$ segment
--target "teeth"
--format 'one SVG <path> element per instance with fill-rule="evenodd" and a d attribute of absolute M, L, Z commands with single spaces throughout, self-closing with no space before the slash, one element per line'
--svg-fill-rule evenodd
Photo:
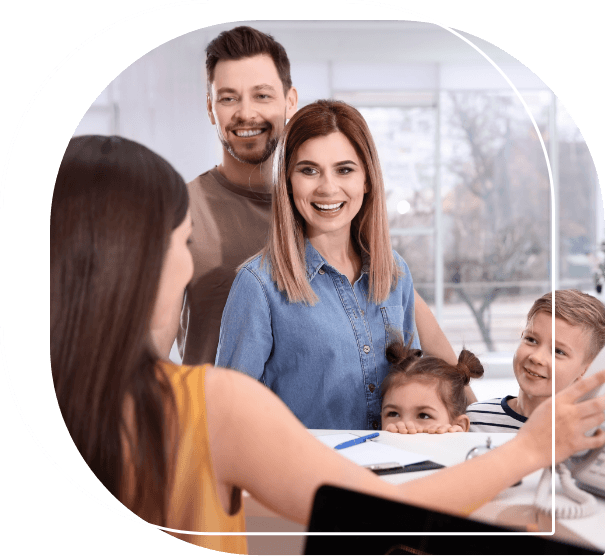
<path fill-rule="evenodd" d="M 234 130 L 234 133 L 239 137 L 249 137 L 259 135 L 264 130 L 260 129 L 255 129 L 257 130 Z"/>
<path fill-rule="evenodd" d="M 325 205 L 317 203 L 313 203 L 318 208 L 322 210 L 333 210 L 341 207 L 344 203 L 345 202 L 340 202 L 342 203 L 331 204 Z"/>
<path fill-rule="evenodd" d="M 527 369 L 525 369 L 526 372 L 531 375 L 534 376 L 541 378 L 545 378 L 543 377 L 542 376 L 532 372 Z"/>

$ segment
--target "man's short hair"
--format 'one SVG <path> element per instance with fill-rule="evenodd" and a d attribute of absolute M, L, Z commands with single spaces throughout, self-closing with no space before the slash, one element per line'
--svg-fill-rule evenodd
<path fill-rule="evenodd" d="M 275 65 L 286 95 L 292 86 L 290 71 L 290 63 L 284 47 L 269 35 L 247 26 L 239 26 L 227 31 L 223 31 L 206 46 L 206 62 L 207 80 L 209 85 L 213 82 L 215 67 L 220 60 L 237 60 L 258 55 L 267 55 L 271 57 Z"/>
<path fill-rule="evenodd" d="M 605 345 L 605 307 L 602 302 L 592 296 L 573 289 L 555 290 L 555 317 L 563 320 L 573 326 L 579 326 L 591 334 L 588 350 L 584 357 L 584 361 L 592 361 Z M 538 312 L 544 312 L 552 315 L 552 292 L 549 292 L 535 301 L 528 314 L 527 321 L 529 325 Z"/>

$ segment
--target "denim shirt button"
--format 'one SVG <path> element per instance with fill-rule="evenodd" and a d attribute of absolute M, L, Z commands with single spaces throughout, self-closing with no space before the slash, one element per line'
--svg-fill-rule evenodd
<path fill-rule="evenodd" d="M 364 353 L 368 354 L 370 351 L 370 347 L 368 345 L 364 345 L 363 348 Z"/>
<path fill-rule="evenodd" d="M 375 386 L 375 385 L 371 383 L 372 384 L 369 384 L 368 388 L 372 394 L 374 392 L 376 387 Z"/>
<path fill-rule="evenodd" d="M 375 419 L 372 423 L 372 428 L 375 430 L 379 429 L 378 428 L 378 423 Z"/>
<path fill-rule="evenodd" d="M 325 272 L 321 267 L 318 271 L 318 274 L 323 275 Z"/>

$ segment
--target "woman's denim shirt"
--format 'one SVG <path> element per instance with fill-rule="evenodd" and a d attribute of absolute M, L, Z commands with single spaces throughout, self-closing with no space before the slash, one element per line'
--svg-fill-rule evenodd
<path fill-rule="evenodd" d="M 285 292 L 280 292 L 271 277 L 269 260 L 261 265 L 261 255 L 248 262 L 238 273 L 232 286 L 222 317 L 216 365 L 242 371 L 261 381 L 278 395 L 306 427 L 320 429 L 376 429 L 380 427 L 381 398 L 379 388 L 388 371 L 385 349 L 393 337 L 391 329 L 397 329 L 407 341 L 414 334 L 413 347 L 419 348 L 418 336 L 415 332 L 413 284 L 411 274 L 403 258 L 393 251 L 396 262 L 402 272 L 396 287 L 384 302 L 377 305 L 368 300 L 368 265 L 364 264 L 360 278 L 351 286 L 349 280 L 324 259 L 306 240 L 306 266 L 308 279 L 319 300 L 314 306 L 289 302 Z"/>

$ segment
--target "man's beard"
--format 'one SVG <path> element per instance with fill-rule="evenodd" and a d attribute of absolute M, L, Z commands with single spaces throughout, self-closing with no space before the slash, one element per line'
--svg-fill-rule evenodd
<path fill-rule="evenodd" d="M 274 127 L 267 120 L 263 124 L 253 123 L 248 123 L 242 120 L 240 120 L 233 124 L 226 126 L 226 130 L 227 137 L 233 130 L 242 128 L 263 129 L 263 133 L 267 133 L 268 137 L 266 141 L 265 147 L 261 153 L 255 153 L 252 151 L 248 153 L 245 149 L 241 152 L 237 153 L 232 145 L 222 133 L 219 133 L 219 138 L 224 148 L 233 158 L 242 163 L 254 165 L 261 164 L 270 158 L 274 152 L 279 141 L 279 136 L 273 136 Z M 284 111 L 284 123 L 286 120 L 286 115 Z"/>
<path fill-rule="evenodd" d="M 275 137 L 269 137 L 266 142 L 265 147 L 261 153 L 255 153 L 253 152 L 249 153 L 243 152 L 237 153 L 231 144 L 221 135 L 220 140 L 223 146 L 233 158 L 242 163 L 254 165 L 262 163 L 269 159 L 271 157 L 277 146 L 279 138 Z"/>

